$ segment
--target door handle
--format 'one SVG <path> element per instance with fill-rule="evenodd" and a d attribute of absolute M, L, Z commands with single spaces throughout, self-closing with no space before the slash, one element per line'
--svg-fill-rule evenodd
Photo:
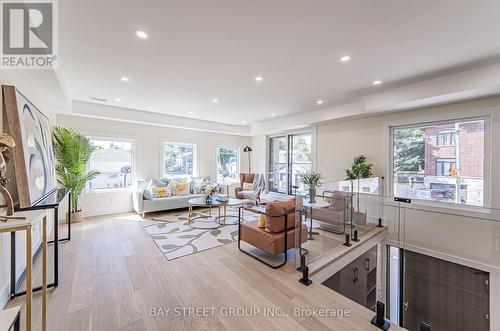
<path fill-rule="evenodd" d="M 365 267 L 366 271 L 369 271 L 370 269 L 370 260 L 371 259 L 367 258 L 365 260 Z"/>
<path fill-rule="evenodd" d="M 407 311 L 409 307 L 409 306 L 408 302 L 404 302 L 403 305 L 404 310 Z"/>
<path fill-rule="evenodd" d="M 354 275 L 353 283 L 355 284 L 358 280 L 358 278 L 359 272 L 357 267 L 356 267 L 353 269 Z"/>

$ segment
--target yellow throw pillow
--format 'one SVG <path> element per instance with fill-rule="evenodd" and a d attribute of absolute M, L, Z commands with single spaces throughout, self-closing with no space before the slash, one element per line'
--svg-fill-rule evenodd
<path fill-rule="evenodd" d="M 175 186 L 176 196 L 186 195 L 190 194 L 190 183 L 176 183 Z"/>
<path fill-rule="evenodd" d="M 152 192 L 154 197 L 157 198 L 167 197 L 171 195 L 171 193 L 168 187 L 154 187 Z"/>
<path fill-rule="evenodd" d="M 260 215 L 258 223 L 258 227 L 261 228 L 265 228 L 265 226 L 266 216 L 264 214 L 260 214 Z"/>
<path fill-rule="evenodd" d="M 243 183 L 243 190 L 253 190 L 254 188 L 253 183 Z"/>

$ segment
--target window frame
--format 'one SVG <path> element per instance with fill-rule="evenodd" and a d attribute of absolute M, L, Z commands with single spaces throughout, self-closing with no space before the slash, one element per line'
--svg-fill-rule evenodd
<path fill-rule="evenodd" d="M 436 158 L 436 176 L 447 177 L 451 176 L 449 175 L 445 175 L 444 172 L 444 164 L 453 164 L 455 169 L 456 169 L 456 159 L 454 158 Z M 438 170 L 439 168 L 439 164 L 443 164 L 443 171 L 441 175 L 440 175 Z M 450 171 L 451 173 L 451 170 Z"/>
<path fill-rule="evenodd" d="M 100 188 L 102 189 L 94 188 L 90 188 L 90 181 L 87 182 L 85 186 L 85 193 L 101 193 L 112 192 L 129 191 L 133 190 L 136 183 L 136 164 L 135 139 L 125 138 L 120 138 L 109 136 L 87 136 L 90 141 L 97 140 L 106 141 L 127 142 L 131 143 L 132 160 L 131 163 L 132 168 L 131 179 L 131 184 L 129 187 L 113 188 Z M 87 163 L 86 168 L 87 172 L 91 170 L 90 165 L 90 158 Z"/>
<path fill-rule="evenodd" d="M 385 190 L 390 197 L 394 197 L 394 173 L 393 138 L 395 129 L 421 127 L 447 124 L 455 122 L 459 122 L 484 121 L 484 148 L 483 153 L 484 157 L 483 162 L 483 205 L 481 206 L 458 203 L 417 199 L 412 197 L 412 203 L 429 206 L 466 210 L 477 210 L 483 208 L 490 208 L 491 204 L 491 181 L 492 177 L 491 170 L 491 150 L 492 128 L 492 120 L 493 116 L 492 109 L 476 109 L 477 116 L 470 116 L 471 111 L 432 116 L 425 116 L 397 121 L 390 122 L 385 125 L 385 133 L 386 159 L 388 163 L 386 179 L 388 178 Z"/>
<path fill-rule="evenodd" d="M 238 176 L 240 172 L 241 174 L 241 165 L 242 161 L 241 158 L 241 150 L 240 146 L 232 145 L 216 145 L 215 148 L 215 179 L 218 183 L 218 152 L 220 148 L 227 148 L 236 149 L 237 151 L 237 169 L 236 178 L 234 183 L 230 183 L 230 185 L 233 184 L 239 183 L 239 179 Z"/>
<path fill-rule="evenodd" d="M 160 145 L 160 178 L 184 178 L 193 177 L 197 176 L 198 172 L 198 151 L 197 144 L 192 142 L 185 142 L 166 140 L 161 140 Z M 166 174 L 164 165 L 165 163 L 165 144 L 184 145 L 193 145 L 193 172 L 191 175 L 187 174 L 186 175 L 182 174 Z"/>

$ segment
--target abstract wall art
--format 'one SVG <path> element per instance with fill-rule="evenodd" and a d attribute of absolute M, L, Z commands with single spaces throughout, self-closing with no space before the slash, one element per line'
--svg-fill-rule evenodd
<path fill-rule="evenodd" d="M 57 182 L 55 170 L 56 161 L 53 153 L 50 120 L 42 113 L 13 86 L 7 86 L 2 86 L 4 123 L 6 118 L 7 130 L 16 142 L 17 147 L 12 150 L 13 154 L 14 168 L 18 194 L 19 204 L 21 208 L 31 207 L 50 193 L 57 187 Z"/>

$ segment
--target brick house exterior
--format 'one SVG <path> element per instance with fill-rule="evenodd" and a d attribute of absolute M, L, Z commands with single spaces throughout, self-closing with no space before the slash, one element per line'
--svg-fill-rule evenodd
<path fill-rule="evenodd" d="M 477 121 L 473 122 L 459 123 L 459 127 L 460 169 L 460 178 L 482 178 L 484 169 L 484 121 Z M 452 162 L 456 157 L 456 147 L 454 143 L 448 145 L 449 139 L 446 135 L 455 131 L 454 123 L 430 127 L 425 129 L 425 176 L 443 176 L 437 170 L 438 161 L 448 161 Z"/>

